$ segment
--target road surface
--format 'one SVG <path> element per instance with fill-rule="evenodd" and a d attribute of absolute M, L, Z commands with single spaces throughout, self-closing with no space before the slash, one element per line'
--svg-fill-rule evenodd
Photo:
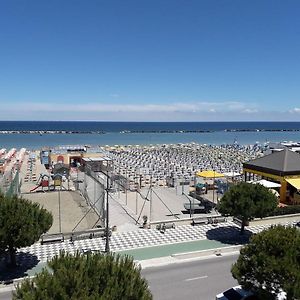
<path fill-rule="evenodd" d="M 184 299 L 189 300 L 211 300 L 215 299 L 215 295 L 233 286 L 237 285 L 237 283 L 232 277 L 230 271 L 231 266 L 236 260 L 239 255 L 228 255 L 224 256 L 216 257 L 194 261 L 184 262 L 177 264 L 171 264 L 166 266 L 149 268 L 143 270 L 142 273 L 148 281 L 155 300 L 180 300 Z M 0 292 L 0 300 L 8 300 L 12 299 L 11 292 Z"/>
<path fill-rule="evenodd" d="M 225 290 L 233 286 L 237 285 L 237 281 L 232 278 L 230 270 L 231 266 L 237 259 L 238 255 L 228 255 L 226 256 L 214 257 L 212 258 L 195 261 L 186 262 L 159 267 L 148 268 L 143 270 L 142 273 L 148 281 L 149 285 L 154 297 L 154 300 L 180 300 L 184 299 L 193 300 L 208 300 L 215 299 L 216 294 L 220 293 Z"/>
<path fill-rule="evenodd" d="M 11 300 L 12 298 L 12 292 L 10 291 L 1 291 L 0 289 L 0 299 L 3 300 Z"/>

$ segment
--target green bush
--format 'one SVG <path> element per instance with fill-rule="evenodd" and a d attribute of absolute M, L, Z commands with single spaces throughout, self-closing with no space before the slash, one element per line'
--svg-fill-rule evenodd
<path fill-rule="evenodd" d="M 283 291 L 287 293 L 287 297 L 283 299 L 293 300 L 300 299 L 300 231 L 294 227 L 287 227 L 278 225 L 272 227 L 252 236 L 249 243 L 241 249 L 239 258 L 233 266 L 231 271 L 233 276 L 244 289 L 253 291 L 259 295 L 259 299 L 275 299 L 274 295 Z"/>
<path fill-rule="evenodd" d="M 282 215 L 295 214 L 300 213 L 300 205 L 288 205 L 290 206 L 281 207 L 277 207 L 274 212 L 269 215 L 271 216 L 278 216 Z"/>
<path fill-rule="evenodd" d="M 259 184 L 254 185 L 254 184 L 243 182 L 231 187 L 224 195 L 221 199 L 217 207 L 217 209 L 222 215 L 227 216 L 232 216 L 238 218 L 242 221 L 241 224 L 241 234 L 244 230 L 244 227 L 248 222 L 254 218 L 262 218 L 268 216 L 276 209 L 277 205 L 277 198 L 265 187 Z"/>
<path fill-rule="evenodd" d="M 149 300 L 153 299 L 146 280 L 141 275 L 141 268 L 135 264 L 131 257 L 114 254 L 92 254 L 84 255 L 77 253 L 74 255 L 62 252 L 60 256 L 54 257 L 49 263 L 50 271 L 45 269 L 32 280 L 28 279 L 24 280 L 17 288 L 13 296 L 13 300 L 50 300 L 54 299 L 67 300 L 144 300 Z"/>
<path fill-rule="evenodd" d="M 0 251 L 8 251 L 10 258 L 10 264 L 16 267 L 16 252 L 18 248 L 29 246 L 36 242 L 42 234 L 48 231 L 52 224 L 53 220 L 52 214 L 38 204 L 30 202 L 31 201 L 19 197 L 15 195 L 11 197 L 6 196 L 0 193 Z"/>

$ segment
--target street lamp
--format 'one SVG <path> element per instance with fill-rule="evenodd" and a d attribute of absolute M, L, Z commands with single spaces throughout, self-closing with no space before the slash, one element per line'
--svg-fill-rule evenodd
<path fill-rule="evenodd" d="M 108 174 L 109 173 L 105 174 L 107 178 L 106 187 L 106 232 L 105 230 L 106 235 L 105 252 L 108 253 L 110 252 L 109 237 L 109 200 L 108 202 L 109 193 L 108 195 L 109 189 L 109 178 Z"/>
<path fill-rule="evenodd" d="M 54 181 L 57 180 L 57 177 L 61 178 L 59 179 L 60 183 L 58 190 L 58 205 L 59 221 L 59 232 L 62 233 L 61 224 L 61 196 L 60 191 L 61 191 L 63 175 L 58 173 L 56 174 L 54 174 Z"/>
<path fill-rule="evenodd" d="M 62 232 L 61 225 L 61 197 L 60 193 L 61 187 L 60 185 L 58 192 L 58 197 L 59 213 L 59 230 L 60 234 Z"/>
<path fill-rule="evenodd" d="M 79 162 L 76 163 L 77 169 L 77 180 L 76 189 L 79 190 L 79 170 L 80 166 L 81 166 Z"/>

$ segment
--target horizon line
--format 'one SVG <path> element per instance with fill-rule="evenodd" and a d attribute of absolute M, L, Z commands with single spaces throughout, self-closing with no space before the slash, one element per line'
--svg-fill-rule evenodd
<path fill-rule="evenodd" d="M 133 121 L 135 120 L 129 121 L 120 121 L 108 120 L 104 121 L 100 120 L 0 120 L 0 122 L 87 122 L 118 123 L 260 123 L 300 123 L 300 121 L 283 121 L 281 120 L 277 121 L 263 120 L 265 121 L 260 120 L 234 121 L 227 121 L 229 120 L 224 121 L 220 120 L 221 121 Z"/>

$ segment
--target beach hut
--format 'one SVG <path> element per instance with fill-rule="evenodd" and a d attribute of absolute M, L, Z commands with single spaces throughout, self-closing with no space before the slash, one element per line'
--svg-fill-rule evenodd
<path fill-rule="evenodd" d="M 254 180 L 254 177 L 260 177 L 263 179 L 274 182 L 280 185 L 280 202 L 283 203 L 289 202 L 294 203 L 300 203 L 300 155 L 286 148 L 279 152 L 275 152 L 265 156 L 243 163 L 243 170 L 245 182 L 246 181 Z"/>

